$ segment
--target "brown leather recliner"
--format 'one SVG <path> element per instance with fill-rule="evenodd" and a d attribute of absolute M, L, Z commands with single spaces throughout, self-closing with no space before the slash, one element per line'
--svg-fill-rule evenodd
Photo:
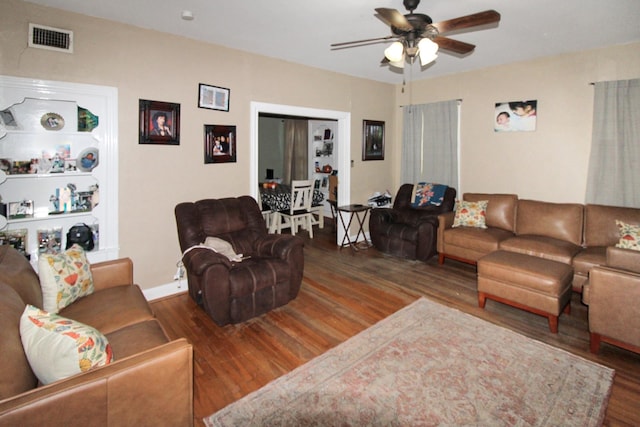
<path fill-rule="evenodd" d="M 420 207 L 413 207 L 411 200 L 414 184 L 403 184 L 399 189 L 396 195 L 393 208 L 372 209 L 369 220 L 369 232 L 373 244 L 379 251 L 404 258 L 426 261 L 436 254 L 438 220 L 437 216 L 442 213 L 452 211 L 455 202 L 456 190 L 451 187 L 447 187 L 442 204 L 438 206 L 431 205 Z"/>
<path fill-rule="evenodd" d="M 598 353 L 601 342 L 605 342 L 640 354 L 640 252 L 611 246 L 606 249 L 606 265 L 593 267 L 589 273 L 589 278 L 583 288 L 582 300 L 589 306 L 588 314 L 590 337 L 590 349 L 592 353 Z"/>
<path fill-rule="evenodd" d="M 265 222 L 257 203 L 252 197 L 242 196 L 237 198 L 210 199 L 177 204 L 175 211 L 180 247 L 184 254 L 183 261 L 187 274 L 190 295 L 218 325 L 242 322 L 286 304 L 297 296 L 301 283 L 304 266 L 303 241 L 298 236 L 268 234 Z M 206 248 L 190 248 L 202 244 L 207 237 L 217 237 L 230 243 L 235 253 L 244 255 L 242 262 L 232 262 L 226 256 Z"/>

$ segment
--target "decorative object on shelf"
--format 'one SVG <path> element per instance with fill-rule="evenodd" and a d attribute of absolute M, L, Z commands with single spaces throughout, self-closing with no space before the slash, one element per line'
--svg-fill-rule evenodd
<path fill-rule="evenodd" d="M 322 167 L 322 172 L 325 173 L 331 173 L 333 169 L 331 165 L 327 164 Z"/>
<path fill-rule="evenodd" d="M 537 123 L 537 100 L 529 100 L 525 101 L 500 102 L 495 104 L 494 121 L 494 132 L 525 131 L 535 131 Z"/>
<path fill-rule="evenodd" d="M 77 244 L 81 246 L 84 250 L 89 251 L 93 250 L 95 245 L 93 237 L 93 230 L 88 225 L 83 223 L 79 223 L 70 228 L 67 234 L 66 239 L 66 249 L 69 249 L 73 244 Z"/>
<path fill-rule="evenodd" d="M 199 87 L 198 108 L 204 108 L 229 112 L 230 94 L 230 89 L 200 83 Z"/>
<path fill-rule="evenodd" d="M 27 253 L 28 229 L 14 229 L 12 230 L 8 230 L 0 231 L 0 245 L 9 245 L 24 255 L 28 259 L 30 259 L 30 254 Z"/>
<path fill-rule="evenodd" d="M 8 213 L 9 219 L 17 219 L 28 218 L 33 217 L 34 211 L 34 204 L 32 200 L 23 200 L 18 202 L 12 202 L 8 203 Z"/>
<path fill-rule="evenodd" d="M 363 152 L 362 159 L 363 161 L 372 160 L 384 160 L 384 147 L 385 143 L 384 134 L 385 122 L 381 121 L 363 120 Z"/>
<path fill-rule="evenodd" d="M 218 125 L 204 125 L 204 163 L 219 163 L 236 162 L 236 126 Z"/>
<path fill-rule="evenodd" d="M 82 151 L 79 155 L 75 163 L 76 168 L 83 172 L 89 172 L 99 165 L 99 150 L 94 147 L 89 147 Z"/>
<path fill-rule="evenodd" d="M 90 132 L 94 129 L 99 125 L 99 117 L 94 114 L 89 110 L 78 106 L 78 132 Z"/>
<path fill-rule="evenodd" d="M 62 227 L 57 227 L 50 229 L 37 229 L 38 249 L 38 254 L 56 254 L 60 253 L 61 249 L 62 235 Z"/>
<path fill-rule="evenodd" d="M 180 104 L 139 99 L 139 144 L 179 145 L 180 123 Z"/>
<path fill-rule="evenodd" d="M 43 128 L 47 130 L 56 131 L 60 130 L 64 127 L 65 123 L 64 118 L 60 115 L 56 113 L 51 112 L 43 115 L 41 118 L 40 122 Z"/>

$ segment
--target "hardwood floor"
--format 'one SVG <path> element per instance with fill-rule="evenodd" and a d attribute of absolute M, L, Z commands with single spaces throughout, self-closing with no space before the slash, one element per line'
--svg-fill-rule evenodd
<path fill-rule="evenodd" d="M 201 419 L 328 350 L 408 304 L 423 296 L 617 370 L 605 421 L 608 426 L 640 425 L 640 355 L 604 343 L 598 355 L 590 354 L 586 306 L 582 305 L 578 294 L 573 294 L 571 314 L 560 317 L 558 334 L 550 334 L 547 319 L 489 300 L 484 311 L 477 306 L 475 267 L 449 260 L 441 267 L 435 257 L 427 263 L 399 259 L 382 254 L 373 248 L 353 254 L 349 248 L 338 250 L 332 228 L 329 224 L 322 230 L 314 230 L 314 239 L 308 239 L 306 233 L 300 233 L 305 240 L 305 266 L 303 282 L 298 298 L 283 307 L 243 324 L 218 327 L 185 293 L 152 302 L 155 313 L 172 337 L 186 337 L 194 346 L 194 420 L 196 425 L 204 425 Z"/>

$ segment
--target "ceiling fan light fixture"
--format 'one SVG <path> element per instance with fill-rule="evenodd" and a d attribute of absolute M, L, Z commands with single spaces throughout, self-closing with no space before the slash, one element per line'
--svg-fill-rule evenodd
<path fill-rule="evenodd" d="M 403 69 L 404 67 L 405 61 L 405 57 L 403 54 L 402 57 L 399 61 L 389 61 L 389 65 L 394 67 Z"/>
<path fill-rule="evenodd" d="M 386 48 L 384 52 L 385 56 L 391 63 L 396 63 L 404 60 L 404 46 L 400 41 L 396 41 Z"/>
<path fill-rule="evenodd" d="M 430 39 L 424 38 L 418 42 L 420 60 L 422 67 L 432 62 L 437 58 L 437 54 L 439 46 L 434 42 Z"/>

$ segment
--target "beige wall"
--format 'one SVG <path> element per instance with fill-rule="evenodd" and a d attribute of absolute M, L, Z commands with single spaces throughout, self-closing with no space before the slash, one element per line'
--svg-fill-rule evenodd
<path fill-rule="evenodd" d="M 351 112 L 351 132 L 353 160 L 351 198 L 355 201 L 362 201 L 373 192 L 385 188 L 392 180 L 391 155 L 384 162 L 361 162 L 361 124 L 363 119 L 382 120 L 388 123 L 388 135 L 394 135 L 393 86 L 292 64 L 187 39 L 39 6 L 16 0 L 2 0 L 0 19 L 0 74 L 14 76 L 115 86 L 119 92 L 119 226 L 121 255 L 130 257 L 134 260 L 136 280 L 144 289 L 164 284 L 172 280 L 180 253 L 173 210 L 176 203 L 210 197 L 225 197 L 251 193 L 249 152 L 250 101 Z M 138 145 L 138 98 L 181 103 L 181 141 L 179 146 Z M 238 163 L 204 165 L 203 160 L 203 124 L 236 125 L 238 134 Z M 74 54 L 69 54 L 27 48 L 28 22 L 74 30 Z M 197 108 L 198 82 L 231 88 L 230 113 Z"/>
<path fill-rule="evenodd" d="M 477 71 L 415 82 L 402 93 L 399 86 L 396 90 L 397 105 L 407 105 L 411 96 L 413 104 L 420 104 L 461 98 L 460 141 L 461 175 L 459 192 L 495 192 L 514 193 L 523 198 L 560 202 L 584 202 L 591 140 L 593 107 L 593 87 L 590 82 L 636 78 L 640 77 L 640 43 L 544 58 L 536 60 L 492 67 Z M 495 102 L 538 99 L 537 128 L 535 132 L 493 132 L 493 117 Z M 401 135 L 402 110 L 396 111 L 397 135 Z M 394 176 L 397 182 L 400 176 L 399 164 L 394 164 Z"/>

